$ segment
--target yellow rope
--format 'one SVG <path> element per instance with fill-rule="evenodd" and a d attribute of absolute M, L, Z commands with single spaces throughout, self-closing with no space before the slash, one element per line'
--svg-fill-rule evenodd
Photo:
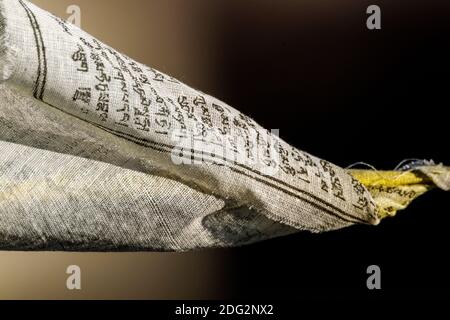
<path fill-rule="evenodd" d="M 394 216 L 398 210 L 406 208 L 413 200 L 433 187 L 434 185 L 433 181 L 423 174 L 416 171 L 379 171 L 371 170 L 349 169 L 348 172 L 362 183 L 370 192 L 376 204 L 380 218 L 384 218 L 388 216 Z"/>

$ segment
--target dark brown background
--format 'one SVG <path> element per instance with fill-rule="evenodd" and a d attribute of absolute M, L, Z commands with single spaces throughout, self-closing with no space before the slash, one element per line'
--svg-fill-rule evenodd
<path fill-rule="evenodd" d="M 281 137 L 301 149 L 345 167 L 361 160 L 382 169 L 391 169 L 404 158 L 425 158 L 450 164 L 448 149 L 449 27 L 450 5 L 448 1 L 431 1 L 288 0 L 280 1 L 258 0 L 126 0 L 34 0 L 36 4 L 64 18 L 66 7 L 71 4 L 80 5 L 82 13 L 82 29 L 139 61 L 172 75 L 198 89 L 216 96 L 254 118 L 267 128 L 280 129 Z M 128 254 L 0 253 L 0 298 L 223 298 L 365 297 L 385 295 L 392 297 L 442 295 L 449 286 L 447 252 L 449 216 L 448 194 L 437 190 L 420 198 L 406 211 L 376 227 L 356 227 L 321 235 L 303 233 L 242 248 L 183 254 L 139 253 Z M 71 293 L 65 287 L 65 268 L 70 264 L 80 264 L 83 274 L 83 290 Z M 372 293 L 366 289 L 366 267 L 372 264 L 380 265 L 382 272 L 382 293 Z M 382 9 L 382 30 L 370 31 L 366 28 L 366 7 L 377 3 Z"/>

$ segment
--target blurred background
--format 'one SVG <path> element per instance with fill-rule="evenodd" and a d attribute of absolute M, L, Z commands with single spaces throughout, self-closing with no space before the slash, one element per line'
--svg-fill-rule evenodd
<path fill-rule="evenodd" d="M 297 147 L 343 167 L 362 161 L 381 169 L 392 169 L 404 158 L 432 159 L 450 165 L 448 117 L 450 2 L 434 0 L 425 1 L 303 0 L 88 0 L 33 0 L 32 2 L 64 19 L 71 15 L 65 11 L 70 4 L 81 8 L 81 26 L 87 32 L 138 61 L 171 75 L 195 88 L 215 96 L 250 116 L 268 129 L 280 129 L 280 136 Z M 449 286 L 447 252 L 449 217 L 448 194 L 436 190 L 421 197 L 405 211 L 375 227 L 361 226 L 320 235 L 302 233 L 241 248 L 180 254 L 172 253 L 116 253 L 112 254 L 52 253 L 0 253 L 0 298 L 96 298 L 141 299 L 361 297 L 378 295 L 366 289 L 366 267 L 374 263 L 382 268 L 382 293 L 393 297 L 442 295 Z M 66 269 L 69 264 L 80 265 L 82 272 L 82 291 L 68 291 L 65 286 Z M 381 6 L 382 30 L 368 30 L 366 8 L 373 4 Z"/>

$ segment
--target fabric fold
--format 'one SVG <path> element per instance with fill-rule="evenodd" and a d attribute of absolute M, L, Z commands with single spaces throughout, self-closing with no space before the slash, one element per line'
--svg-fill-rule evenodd
<path fill-rule="evenodd" d="M 0 104 L 0 247 L 14 249 L 113 250 L 185 250 L 246 244 L 299 231 L 324 232 L 358 224 L 378 224 L 381 217 L 378 206 L 369 190 L 356 178 L 343 169 L 325 160 L 317 158 L 286 143 L 274 133 L 220 100 L 192 88 L 165 74 L 135 61 L 74 26 L 26 1 L 20 0 L 0 0 Z"/>

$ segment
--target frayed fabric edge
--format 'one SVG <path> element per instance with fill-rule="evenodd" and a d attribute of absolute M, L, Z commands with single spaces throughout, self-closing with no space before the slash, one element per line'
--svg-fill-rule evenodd
<path fill-rule="evenodd" d="M 440 165 L 430 166 L 422 166 L 416 169 L 418 171 L 425 175 L 439 188 L 445 191 L 450 191 L 450 167 L 443 166 L 442 164 L 438 164 Z"/>
<path fill-rule="evenodd" d="M 369 170 L 359 169 L 348 169 L 348 172 L 363 184 L 368 189 L 375 201 L 380 219 L 396 216 L 397 211 L 406 209 L 411 202 L 418 197 L 428 191 L 434 188 L 438 188 L 446 191 L 450 191 L 450 168 L 440 164 L 433 164 L 425 165 L 421 164 L 416 166 L 414 165 L 407 170 L 402 170 L 382 171 L 374 169 Z"/>

